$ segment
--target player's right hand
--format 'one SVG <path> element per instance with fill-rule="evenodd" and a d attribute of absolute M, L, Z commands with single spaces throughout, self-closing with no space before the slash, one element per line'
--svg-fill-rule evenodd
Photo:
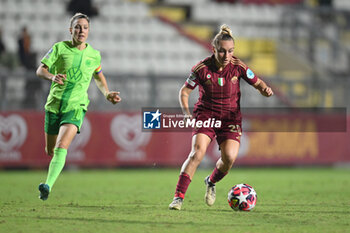
<path fill-rule="evenodd" d="M 66 75 L 64 74 L 56 74 L 56 75 L 52 77 L 52 82 L 55 82 L 61 85 L 65 84 L 64 83 L 63 80 L 66 80 Z"/>

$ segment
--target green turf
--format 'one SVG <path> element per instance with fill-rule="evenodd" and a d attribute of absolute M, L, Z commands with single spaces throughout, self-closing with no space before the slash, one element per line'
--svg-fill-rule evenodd
<path fill-rule="evenodd" d="M 229 174 L 217 186 L 217 199 L 215 205 L 211 207 L 206 206 L 203 199 L 205 187 L 202 181 L 210 170 L 198 170 L 188 190 L 182 211 L 168 210 L 168 205 L 171 201 L 178 177 L 178 169 L 174 170 L 156 169 L 63 171 L 47 201 L 38 200 L 37 185 L 46 178 L 46 171 L 0 171 L 0 232 L 150 232 L 154 233 L 179 232 L 186 233 L 213 232 L 350 232 L 350 185 L 349 170 L 345 169 L 318 168 L 298 169 L 243 169 L 233 168 Z M 235 184 L 244 182 L 252 185 L 258 193 L 258 202 L 254 210 L 250 212 L 233 212 L 227 204 L 227 195 L 229 188 Z"/>

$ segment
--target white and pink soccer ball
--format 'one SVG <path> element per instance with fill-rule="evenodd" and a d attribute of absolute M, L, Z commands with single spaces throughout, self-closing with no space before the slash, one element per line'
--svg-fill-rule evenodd
<path fill-rule="evenodd" d="M 228 194 L 228 202 L 231 208 L 236 211 L 240 210 L 244 211 L 248 211 L 252 210 L 255 206 L 257 201 L 257 195 L 253 187 L 247 184 L 237 184 L 231 188 Z"/>

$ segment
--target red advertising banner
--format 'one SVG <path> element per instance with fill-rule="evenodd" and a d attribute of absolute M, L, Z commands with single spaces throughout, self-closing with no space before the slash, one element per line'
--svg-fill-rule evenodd
<path fill-rule="evenodd" d="M 69 149 L 66 166 L 91 167 L 148 166 L 163 167 L 169 167 L 180 166 L 187 156 L 190 150 L 191 138 L 191 132 L 158 132 L 154 131 L 142 132 L 142 112 L 128 112 L 106 113 L 88 112 L 80 134 L 76 136 Z M 243 133 L 239 155 L 235 166 L 246 165 L 262 166 L 267 165 L 310 165 L 314 164 L 323 165 L 350 163 L 350 135 L 349 131 L 350 117 L 347 118 L 344 132 L 323 132 L 317 131 L 317 125 L 322 125 L 323 119 L 315 117 L 300 122 L 291 115 L 287 127 L 300 127 L 310 129 L 305 131 L 291 130 L 286 129 L 286 132 L 272 132 L 251 131 Z M 0 117 L 0 168 L 47 168 L 50 158 L 45 154 L 44 143 L 44 114 L 36 112 L 1 112 Z M 272 125 L 283 123 L 283 116 L 270 119 L 266 119 L 262 116 L 254 115 L 246 115 L 243 123 L 255 128 L 267 121 Z M 204 163 L 214 164 L 220 155 L 216 141 L 212 142 L 208 149 Z"/>

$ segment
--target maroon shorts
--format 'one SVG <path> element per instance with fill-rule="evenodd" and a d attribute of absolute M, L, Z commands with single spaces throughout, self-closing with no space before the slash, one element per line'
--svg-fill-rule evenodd
<path fill-rule="evenodd" d="M 205 127 L 195 128 L 192 133 L 192 136 L 198 134 L 198 133 L 202 133 L 208 136 L 212 141 L 216 136 L 216 139 L 219 146 L 222 142 L 223 142 L 228 139 L 231 139 L 236 141 L 240 143 L 240 139 L 242 134 L 241 126 L 241 122 L 235 122 L 228 120 L 221 120 L 221 126 L 219 127 Z M 204 115 L 201 114 L 196 117 L 196 121 L 200 120 L 204 121 L 208 119 L 208 116 Z"/>

